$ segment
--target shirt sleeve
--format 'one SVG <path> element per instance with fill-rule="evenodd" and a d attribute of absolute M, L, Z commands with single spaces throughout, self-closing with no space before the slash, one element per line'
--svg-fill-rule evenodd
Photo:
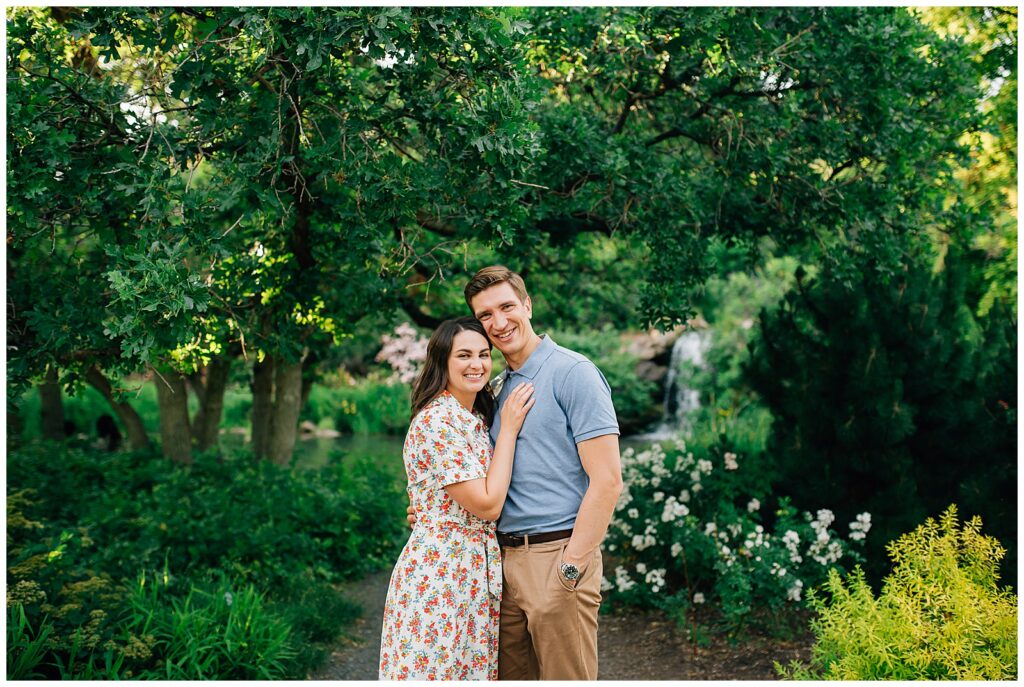
<path fill-rule="evenodd" d="M 430 470 L 440 487 L 479 478 L 486 477 L 485 469 L 470 443 L 467 434 L 468 427 L 457 427 L 458 419 L 448 412 L 442 412 L 434 416 L 424 427 L 424 436 L 420 451 L 423 462 L 430 466 Z"/>
<path fill-rule="evenodd" d="M 600 436 L 620 433 L 612 400 L 610 387 L 600 370 L 588 359 L 574 365 L 568 372 L 558 395 L 558 399 L 566 414 L 574 440 L 577 443 Z"/>

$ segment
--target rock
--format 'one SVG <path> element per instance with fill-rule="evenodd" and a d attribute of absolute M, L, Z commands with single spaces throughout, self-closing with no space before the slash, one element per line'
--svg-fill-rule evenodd
<path fill-rule="evenodd" d="M 331 428 L 321 428 L 311 421 L 307 420 L 299 424 L 299 431 L 303 439 L 316 438 L 337 438 L 341 436 L 341 433 Z"/>
<path fill-rule="evenodd" d="M 649 360 L 641 360 L 636 366 L 635 370 L 638 377 L 645 380 L 661 383 L 664 379 L 668 370 L 667 366 L 657 364 Z"/>
<path fill-rule="evenodd" d="M 624 348 L 626 352 L 637 357 L 642 361 L 653 361 L 670 354 L 672 346 L 684 329 L 678 326 L 675 330 L 665 333 L 652 329 L 646 332 L 625 337 Z"/>

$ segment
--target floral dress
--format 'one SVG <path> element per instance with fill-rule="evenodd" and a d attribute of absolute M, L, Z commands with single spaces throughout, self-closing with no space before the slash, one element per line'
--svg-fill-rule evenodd
<path fill-rule="evenodd" d="M 379 671 L 382 680 L 426 679 L 435 680 L 497 679 L 498 624 L 501 589 L 500 550 L 496 542 L 495 525 L 468 512 L 446 493 L 444 486 L 486 476 L 492 448 L 484 421 L 461 404 L 446 390 L 415 415 L 406 438 L 403 454 L 408 480 L 407 490 L 418 519 L 392 573 L 384 614 Z"/>

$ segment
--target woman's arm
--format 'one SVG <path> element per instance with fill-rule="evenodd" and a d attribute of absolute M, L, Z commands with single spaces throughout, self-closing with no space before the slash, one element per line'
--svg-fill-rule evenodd
<path fill-rule="evenodd" d="M 516 441 L 526 415 L 534 403 L 532 384 L 522 384 L 512 391 L 501 408 L 501 426 L 486 478 L 480 478 L 445 486 L 446 491 L 461 506 L 475 515 L 485 520 L 496 521 L 502 510 L 509 486 Z"/>

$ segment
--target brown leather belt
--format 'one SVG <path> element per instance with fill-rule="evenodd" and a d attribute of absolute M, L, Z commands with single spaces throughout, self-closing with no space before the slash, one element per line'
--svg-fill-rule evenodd
<path fill-rule="evenodd" d="M 516 535 L 497 533 L 497 539 L 500 546 L 505 547 L 518 547 L 527 544 L 538 544 L 568 538 L 572 535 L 573 529 L 534 534 L 522 535 Z"/>

